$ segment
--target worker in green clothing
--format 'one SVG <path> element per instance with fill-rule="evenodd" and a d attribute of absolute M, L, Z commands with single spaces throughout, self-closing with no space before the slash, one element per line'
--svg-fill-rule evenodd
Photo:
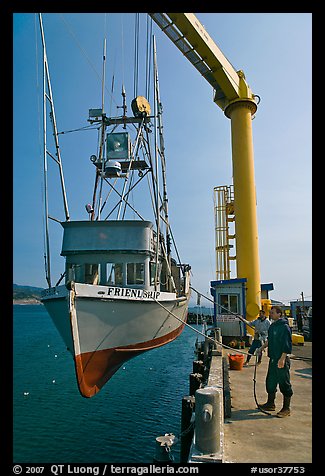
<path fill-rule="evenodd" d="M 267 402 L 259 407 L 264 410 L 271 411 L 275 411 L 275 398 L 278 384 L 281 393 L 283 394 L 283 407 L 277 414 L 278 417 L 285 417 L 290 415 L 290 403 L 293 392 L 290 380 L 290 360 L 289 355 L 292 351 L 292 334 L 286 317 L 282 317 L 282 309 L 278 306 L 272 306 L 270 313 L 270 317 L 273 321 L 269 328 L 267 341 L 256 351 L 259 355 L 267 346 L 268 350 L 269 364 L 266 379 L 266 390 L 268 394 L 268 398 Z"/>

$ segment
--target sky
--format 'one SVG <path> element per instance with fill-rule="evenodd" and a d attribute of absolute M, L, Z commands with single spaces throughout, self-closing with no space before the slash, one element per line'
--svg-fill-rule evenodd
<path fill-rule="evenodd" d="M 195 13 L 217 45 L 236 70 L 243 70 L 251 90 L 261 98 L 253 123 L 254 158 L 261 282 L 275 285 L 269 297 L 287 304 L 298 299 L 312 299 L 312 79 L 312 13 Z M 215 249 L 213 191 L 215 186 L 232 184 L 231 133 L 230 121 L 213 101 L 212 88 L 154 22 L 153 31 L 156 38 L 160 91 L 163 113 L 170 223 L 181 259 L 192 266 L 192 286 L 210 298 L 210 281 L 215 279 Z M 113 115 L 121 114 L 115 107 L 122 104 L 121 87 L 124 82 L 129 106 L 133 97 L 134 34 L 135 13 L 43 13 L 43 21 L 58 131 L 67 131 L 88 125 L 88 109 L 100 107 L 103 45 L 105 31 L 107 39 L 106 74 L 106 109 Z M 45 287 L 42 184 L 42 138 L 41 123 L 42 59 L 38 19 L 34 13 L 13 13 L 13 127 L 14 131 L 13 200 L 13 280 L 16 284 Z M 91 132 L 60 135 L 60 147 L 67 188 L 71 219 L 87 219 L 84 205 L 91 200 L 94 177 L 88 158 L 96 151 L 96 141 Z M 63 270 L 63 258 L 59 256 L 61 248 L 62 228 L 58 223 L 51 223 L 52 267 L 55 283 Z M 140 39 L 139 95 L 145 95 L 145 32 Z M 52 204 L 54 216 L 64 219 L 60 195 Z M 141 13 L 140 28 L 146 30 L 147 14 Z M 110 95 L 113 74 L 115 91 Z M 232 269 L 231 279 L 236 277 L 236 270 Z"/>

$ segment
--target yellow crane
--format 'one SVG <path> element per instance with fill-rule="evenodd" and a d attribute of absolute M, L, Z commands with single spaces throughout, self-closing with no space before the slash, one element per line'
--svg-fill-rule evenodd
<path fill-rule="evenodd" d="M 256 97 L 252 92 L 246 81 L 243 70 L 236 71 L 215 43 L 201 23 L 193 13 L 149 13 L 150 16 L 214 89 L 214 101 L 231 121 L 231 132 L 233 175 L 235 221 L 237 278 L 247 278 L 246 301 L 246 319 L 251 320 L 256 318 L 261 307 L 261 291 L 256 202 L 253 141 L 252 130 L 252 117 L 257 111 Z"/>

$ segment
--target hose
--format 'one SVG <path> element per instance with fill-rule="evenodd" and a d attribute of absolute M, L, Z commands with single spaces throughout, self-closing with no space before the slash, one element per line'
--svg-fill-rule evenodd
<path fill-rule="evenodd" d="M 255 355 L 255 360 L 254 373 L 253 380 L 254 384 L 253 387 L 254 395 L 254 399 L 258 409 L 259 410 L 263 413 L 269 416 L 274 416 L 273 414 L 261 408 L 260 405 L 257 400 L 256 391 L 256 375 L 257 367 L 258 357 L 259 356 Z"/>
<path fill-rule="evenodd" d="M 222 347 L 233 350 L 232 348 L 226 345 L 216 341 L 210 337 L 204 334 L 191 326 L 185 322 L 177 316 L 171 311 L 169 310 L 156 299 L 153 300 L 158 304 L 171 315 L 191 329 L 195 332 L 202 335 L 202 336 L 211 341 L 215 344 L 219 345 Z M 256 393 L 256 379 L 257 361 L 258 357 L 259 356 L 255 355 L 255 364 L 253 381 L 254 383 L 253 387 L 255 403 L 256 403 L 258 409 L 262 412 L 270 416 L 275 416 L 261 408 L 260 405 L 257 400 Z M 238 352 L 245 355 L 248 355 L 248 353 L 244 351 L 236 350 Z"/>

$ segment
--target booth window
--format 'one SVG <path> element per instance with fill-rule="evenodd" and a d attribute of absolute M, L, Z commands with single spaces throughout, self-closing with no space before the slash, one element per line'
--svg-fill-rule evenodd
<path fill-rule="evenodd" d="M 222 306 L 218 311 L 218 313 L 223 314 L 227 314 L 234 313 L 238 314 L 239 310 L 238 303 L 238 294 L 220 294 L 219 297 L 219 302 L 220 306 Z"/>

